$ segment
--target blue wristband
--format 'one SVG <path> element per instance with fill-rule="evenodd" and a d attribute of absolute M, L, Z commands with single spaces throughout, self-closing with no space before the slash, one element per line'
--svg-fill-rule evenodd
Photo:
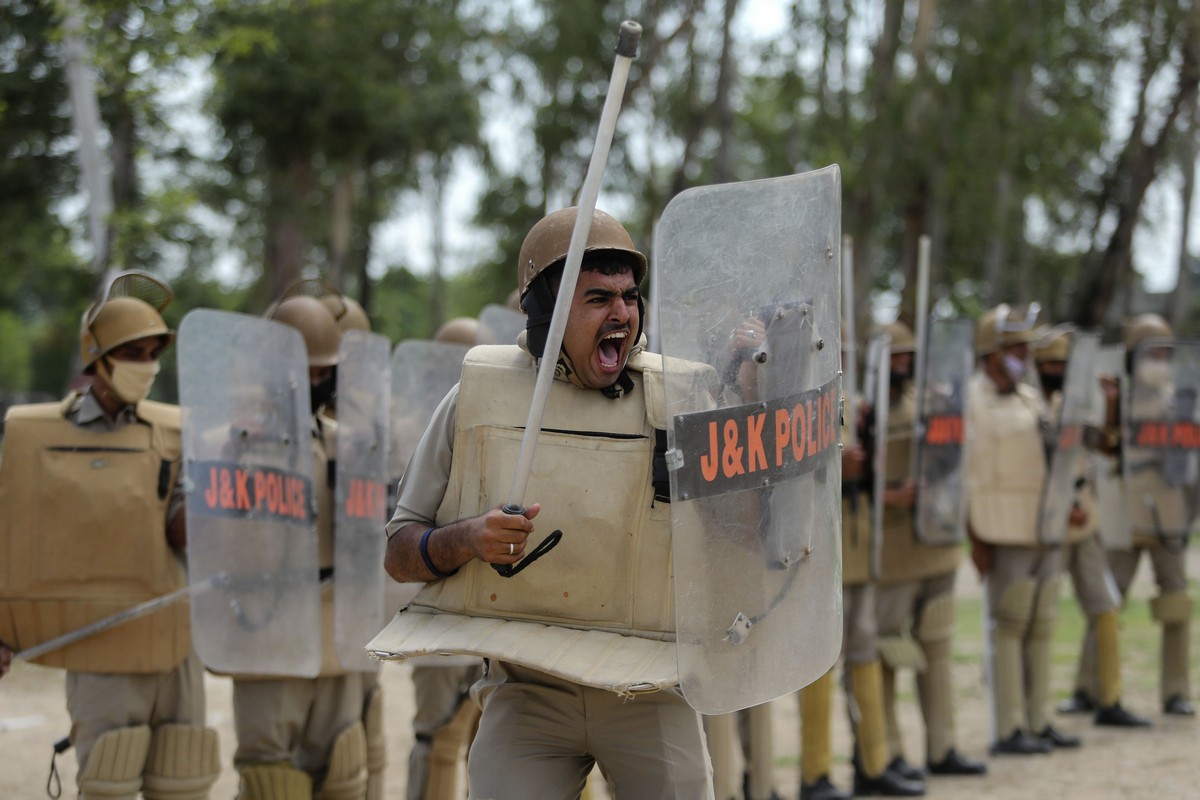
<path fill-rule="evenodd" d="M 434 528 L 430 527 L 422 535 L 419 547 L 419 551 L 422 559 L 428 571 L 438 578 L 446 578 L 458 573 L 458 567 L 448 572 L 443 572 L 435 567 L 428 553 L 427 547 L 428 539 Z"/>

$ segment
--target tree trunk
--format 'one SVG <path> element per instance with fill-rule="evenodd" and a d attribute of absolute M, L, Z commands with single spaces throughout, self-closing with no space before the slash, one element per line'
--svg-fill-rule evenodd
<path fill-rule="evenodd" d="M 284 170 L 275 171 L 271 178 L 271 199 L 267 217 L 266 245 L 263 284 L 266 290 L 266 303 L 278 299 L 285 288 L 299 278 L 307 257 L 309 246 L 306 221 L 306 207 L 313 185 L 314 175 L 310 160 L 305 157 L 296 157 Z"/>
<path fill-rule="evenodd" d="M 1194 104 L 1200 77 L 1200 3 L 1194 3 L 1190 9 L 1181 47 L 1181 59 L 1177 84 L 1166 109 L 1158 136 L 1149 143 L 1144 137 L 1147 101 L 1153 70 L 1144 69 L 1138 105 L 1131 134 L 1120 157 L 1112 169 L 1106 186 L 1119 187 L 1106 195 L 1108 208 L 1100 208 L 1101 214 L 1111 210 L 1116 216 L 1116 224 L 1103 250 L 1098 254 L 1093 250 L 1085 261 L 1084 275 L 1090 275 L 1077 299 L 1074 321 L 1083 326 L 1097 327 L 1103 324 L 1118 287 L 1131 273 L 1131 243 L 1146 191 L 1156 177 L 1180 113 Z"/>
<path fill-rule="evenodd" d="M 1193 100 L 1190 111 L 1188 123 L 1185 127 L 1180 155 L 1180 165 L 1184 180 L 1181 192 L 1181 218 L 1177 280 L 1170 302 L 1170 320 L 1173 328 L 1178 331 L 1184 329 L 1191 314 L 1192 296 L 1192 276 L 1189 268 L 1191 259 L 1188 247 L 1191 229 L 1190 220 L 1197 168 L 1197 154 L 1196 138 L 1200 133 L 1197 119 L 1200 114 L 1200 104 Z"/>
<path fill-rule="evenodd" d="M 355 169 L 352 164 L 345 164 L 338 169 L 332 189 L 331 204 L 331 226 L 327 278 L 340 291 L 344 289 L 343 278 L 348 264 L 354 220 L 354 183 Z"/>
<path fill-rule="evenodd" d="M 737 11 L 738 0 L 725 0 L 722 30 L 722 44 L 719 71 L 714 102 L 718 140 L 718 149 L 715 161 L 715 179 L 717 183 L 726 183 L 735 180 L 733 157 L 734 145 L 734 133 L 733 128 L 734 116 L 731 97 L 731 87 L 735 79 L 736 68 L 733 56 L 734 44 L 732 32 L 732 23 Z"/>

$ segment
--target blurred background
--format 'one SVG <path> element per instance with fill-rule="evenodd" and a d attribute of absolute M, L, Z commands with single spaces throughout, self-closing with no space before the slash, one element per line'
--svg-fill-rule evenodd
<path fill-rule="evenodd" d="M 375 329 L 393 340 L 429 336 L 443 320 L 503 301 L 515 284 L 515 256 L 525 232 L 546 211 L 570 204 L 582 181 L 612 66 L 617 27 L 627 17 L 644 27 L 599 205 L 620 217 L 651 257 L 654 222 L 672 196 L 691 186 L 776 176 L 839 163 L 843 172 L 843 232 L 853 237 L 859 322 L 911 317 L 918 236 L 932 238 L 931 308 L 941 316 L 972 315 L 1000 301 L 1039 301 L 1053 319 L 1113 331 L 1121 317 L 1149 309 L 1163 313 L 1183 335 L 1200 332 L 1199 214 L 1191 202 L 1197 161 L 1197 84 L 1200 79 L 1200 3 L 1183 0 L 958 0 L 571 0 L 292 0 L 0 0 L 0 404 L 61 395 L 74 378 L 79 316 L 109 270 L 144 269 L 169 280 L 176 294 L 167 322 L 201 306 L 258 313 L 296 277 L 322 276 L 366 307 Z M 155 396 L 173 401 L 174 380 L 163 377 Z"/>

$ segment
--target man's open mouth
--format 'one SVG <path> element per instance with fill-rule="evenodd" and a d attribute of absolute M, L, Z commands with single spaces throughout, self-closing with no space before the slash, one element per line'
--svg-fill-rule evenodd
<path fill-rule="evenodd" d="M 628 338 L 629 330 L 620 330 L 608 333 L 600 341 L 597 348 L 598 359 L 601 367 L 607 371 L 616 370 L 620 365 L 623 346 Z"/>

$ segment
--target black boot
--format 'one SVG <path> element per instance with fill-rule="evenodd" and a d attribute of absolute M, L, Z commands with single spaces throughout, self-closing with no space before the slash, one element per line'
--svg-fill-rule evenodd
<path fill-rule="evenodd" d="M 1008 737 L 998 740 L 992 745 L 991 750 L 992 755 L 1016 755 L 1047 754 L 1053 749 L 1053 745 L 1039 737 L 1033 736 L 1018 728 L 1013 731 Z"/>
<path fill-rule="evenodd" d="M 888 765 L 887 769 L 910 781 L 923 781 L 925 775 L 924 770 L 911 764 L 901 755 L 896 755 Z"/>
<path fill-rule="evenodd" d="M 855 770 L 854 785 L 854 796 L 923 796 L 925 792 L 924 782 L 908 780 L 889 768 L 885 768 L 883 772 L 877 777 L 869 777 L 859 769 Z"/>
<path fill-rule="evenodd" d="M 1097 703 L 1083 689 L 1076 689 L 1072 696 L 1057 706 L 1058 713 L 1067 714 L 1076 714 L 1091 713 L 1097 710 Z"/>
<path fill-rule="evenodd" d="M 970 760 L 958 752 L 955 748 L 951 748 L 940 762 L 929 762 L 927 766 L 929 774 L 936 775 L 951 775 L 962 776 L 985 775 L 988 767 L 983 762 Z"/>
<path fill-rule="evenodd" d="M 1101 726 L 1128 727 L 1148 727 L 1152 725 L 1151 721 L 1132 713 L 1124 708 L 1117 702 L 1110 706 L 1096 710 L 1094 724 Z"/>
<path fill-rule="evenodd" d="M 811 784 L 801 784 L 799 796 L 799 800 L 850 800 L 851 795 L 838 789 L 830 780 L 828 775 L 823 775 Z"/>
<path fill-rule="evenodd" d="M 1053 748 L 1077 748 L 1081 746 L 1082 742 L 1080 738 L 1068 735 L 1058 730 L 1051 725 L 1047 725 L 1041 732 L 1037 734 L 1043 740 L 1048 742 Z"/>
<path fill-rule="evenodd" d="M 1169 698 L 1164 704 L 1164 713 L 1167 714 L 1185 716 L 1195 716 L 1195 710 L 1192 704 L 1187 698 L 1182 695 L 1177 694 Z"/>

